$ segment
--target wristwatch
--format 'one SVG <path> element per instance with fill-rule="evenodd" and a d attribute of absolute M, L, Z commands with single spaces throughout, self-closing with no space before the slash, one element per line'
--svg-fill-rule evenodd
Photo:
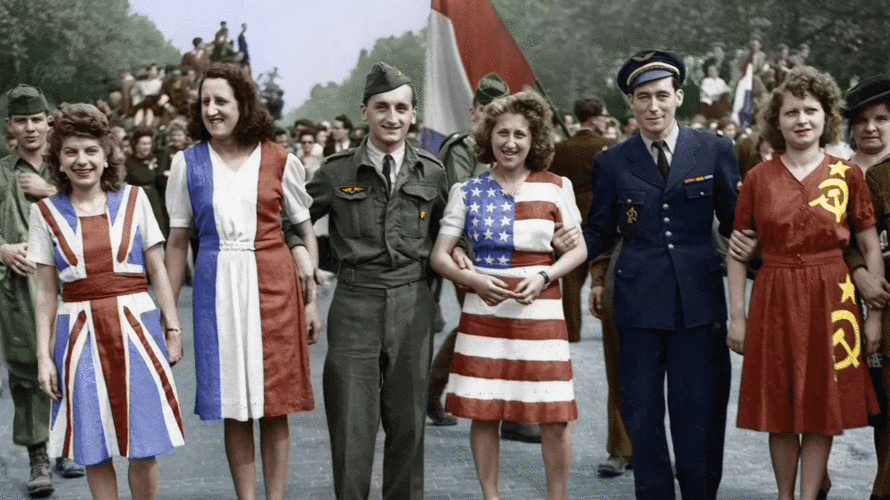
<path fill-rule="evenodd" d="M 542 270 L 537 274 L 540 274 L 544 279 L 544 285 L 546 286 L 550 284 L 551 283 L 551 279 L 547 272 L 543 270 Z"/>

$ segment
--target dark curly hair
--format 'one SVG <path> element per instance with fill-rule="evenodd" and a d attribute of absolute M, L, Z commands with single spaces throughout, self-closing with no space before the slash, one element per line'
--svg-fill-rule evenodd
<path fill-rule="evenodd" d="M 233 133 L 234 139 L 241 145 L 252 145 L 263 140 L 273 140 L 275 127 L 273 120 L 263 104 L 255 83 L 249 74 L 238 66 L 226 63 L 214 63 L 206 71 L 198 87 L 198 100 L 192 104 L 190 120 L 188 131 L 192 139 L 199 141 L 209 141 L 211 137 L 204 124 L 201 112 L 201 94 L 204 82 L 208 79 L 217 78 L 225 79 L 232 88 L 239 110 L 239 118 Z"/>
<path fill-rule="evenodd" d="M 119 139 L 113 134 L 107 118 L 98 108 L 89 104 L 75 104 L 65 106 L 54 115 L 53 125 L 48 135 L 48 152 L 47 157 L 53 182 L 62 194 L 71 195 L 72 187 L 69 177 L 60 170 L 60 154 L 64 140 L 70 137 L 94 139 L 99 142 L 105 155 L 107 164 L 100 178 L 101 188 L 106 192 L 118 192 L 123 185 L 126 175 L 123 153 Z"/>
<path fill-rule="evenodd" d="M 552 113 L 546 102 L 536 93 L 528 88 L 519 93 L 497 99 L 484 107 L 484 120 L 475 135 L 476 144 L 475 149 L 477 160 L 481 163 L 494 163 L 495 159 L 491 137 L 499 117 L 508 113 L 521 115 L 527 119 L 531 135 L 531 146 L 525 162 L 525 167 L 532 171 L 542 171 L 548 169 L 554 150 L 551 121 Z"/>
<path fill-rule="evenodd" d="M 819 139 L 820 148 L 835 141 L 842 128 L 841 108 L 842 104 L 841 92 L 837 84 L 831 76 L 808 66 L 799 66 L 790 71 L 781 85 L 772 91 L 763 104 L 758 119 L 762 127 L 762 134 L 774 149 L 782 151 L 786 149 L 786 141 L 779 128 L 779 114 L 786 92 L 801 100 L 808 94 L 812 95 L 821 105 L 825 114 L 825 122 L 823 132 Z"/>

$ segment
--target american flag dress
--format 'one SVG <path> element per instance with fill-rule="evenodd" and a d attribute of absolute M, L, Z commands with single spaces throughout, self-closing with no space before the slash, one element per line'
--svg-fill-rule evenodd
<path fill-rule="evenodd" d="M 558 282 L 552 282 L 531 305 L 523 305 L 512 299 L 491 307 L 472 291 L 467 292 L 457 335 L 454 360 L 450 370 L 447 407 L 456 416 L 484 421 L 506 420 L 529 423 L 556 423 L 576 420 L 578 413 L 573 386 L 573 371 Z M 578 227 L 581 220 L 569 179 L 546 172 L 532 172 L 514 195 L 504 193 L 498 183 L 487 173 L 452 188 L 439 234 L 464 237 L 472 248 L 476 271 L 503 279 L 512 289 L 525 278 L 548 268 L 554 261 L 551 243 L 555 223 L 562 222 L 568 227 Z"/>
<path fill-rule="evenodd" d="M 52 406 L 49 455 L 70 458 L 83 465 L 97 465 L 116 455 L 132 458 L 154 457 L 184 444 L 182 419 L 159 312 L 149 294 L 145 271 L 144 250 L 164 241 L 149 201 L 141 188 L 125 185 L 119 192 L 109 193 L 106 214 L 92 216 L 78 216 L 68 196 L 60 194 L 33 204 L 30 215 L 29 260 L 39 264 L 56 266 L 64 294 L 58 308 L 54 356 L 62 398 Z"/>

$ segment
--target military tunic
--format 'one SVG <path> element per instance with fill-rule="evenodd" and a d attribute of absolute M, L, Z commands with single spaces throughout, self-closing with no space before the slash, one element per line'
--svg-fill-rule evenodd
<path fill-rule="evenodd" d="M 329 214 L 331 247 L 338 266 L 338 283 L 329 312 L 327 333 L 329 346 L 324 368 L 323 389 L 331 446 L 336 498 L 367 498 L 370 487 L 376 437 L 382 419 L 385 433 L 383 498 L 416 499 L 423 498 L 424 470 L 424 432 L 432 339 L 433 299 L 427 282 L 431 274 L 427 263 L 446 201 L 443 167 L 433 156 L 406 143 L 404 159 L 391 192 L 386 189 L 385 180 L 369 157 L 367 137 L 358 147 L 330 156 L 306 186 L 313 201 L 310 211 L 313 221 Z"/>
<path fill-rule="evenodd" d="M 476 162 L 475 153 L 475 139 L 473 133 L 469 131 L 454 133 L 447 138 L 441 147 L 438 156 L 442 164 L 446 166 L 445 174 L 446 188 L 450 189 L 454 184 L 466 181 L 471 178 L 476 177 L 489 170 L 490 164 Z"/>
<path fill-rule="evenodd" d="M 9 383 L 15 409 L 13 425 L 13 440 L 17 445 L 26 446 L 47 442 L 49 435 L 50 401 L 39 388 L 36 357 L 36 331 L 31 279 L 18 275 L 0 262 L 0 331 L 3 335 L 5 355 L 9 370 Z M 21 173 L 36 173 L 49 182 L 51 172 L 46 164 L 36 169 L 14 153 L 0 160 L 0 244 L 20 244 L 28 241 L 30 206 L 38 200 L 26 195 L 19 187 L 18 178 Z"/>

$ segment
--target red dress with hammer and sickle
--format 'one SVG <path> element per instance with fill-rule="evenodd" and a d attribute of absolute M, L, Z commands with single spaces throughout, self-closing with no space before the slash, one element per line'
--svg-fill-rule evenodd
<path fill-rule="evenodd" d="M 874 226 L 876 221 L 868 188 L 859 168 L 829 155 L 811 174 L 799 182 L 785 167 L 777 153 L 772 160 L 757 165 L 746 177 L 737 202 L 736 229 L 755 229 L 765 256 L 763 266 L 755 283 L 748 316 L 737 426 L 760 431 L 838 435 L 845 429 L 868 426 L 867 416 L 879 410 L 867 369 L 862 322 L 851 279 L 842 256 L 842 249 L 849 244 L 851 235 Z"/>

